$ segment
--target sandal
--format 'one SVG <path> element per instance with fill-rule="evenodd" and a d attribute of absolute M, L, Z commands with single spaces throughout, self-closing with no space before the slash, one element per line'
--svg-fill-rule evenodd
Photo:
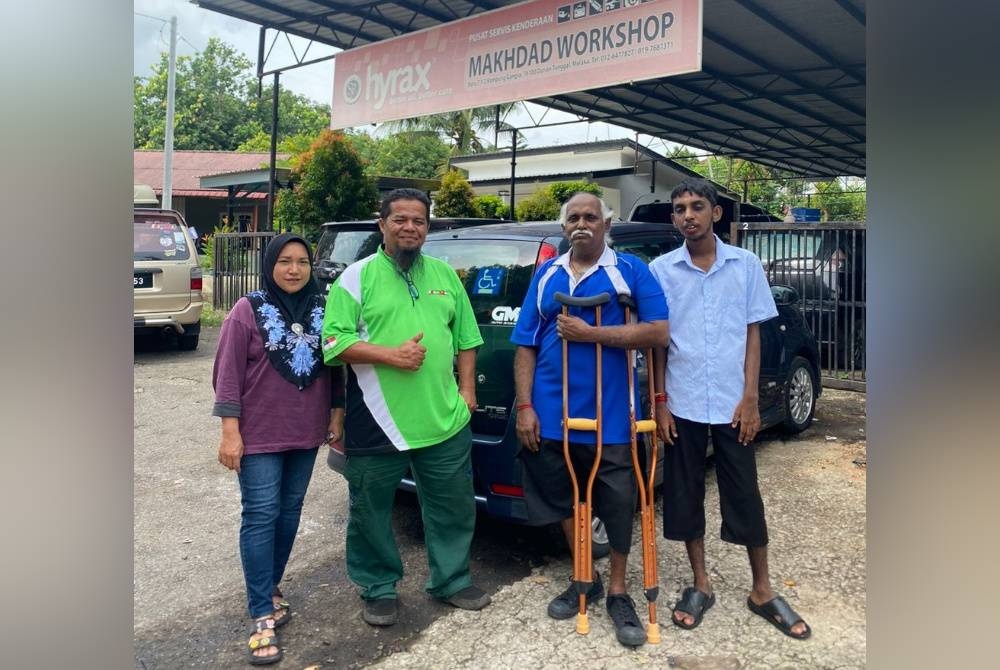
<path fill-rule="evenodd" d="M 762 617 L 788 636 L 796 639 L 805 640 L 811 636 L 811 628 L 788 604 L 782 596 L 777 596 L 763 605 L 757 605 L 748 596 L 747 605 L 752 612 Z M 799 622 L 805 624 L 805 630 L 800 634 L 792 633 L 792 627 Z"/>
<path fill-rule="evenodd" d="M 272 595 L 272 601 L 274 597 L 282 599 L 277 604 L 273 611 L 271 616 L 274 620 L 274 627 L 279 628 L 287 623 L 291 617 L 291 611 L 290 604 L 284 600 L 283 594 L 277 586 L 275 586 Z"/>
<path fill-rule="evenodd" d="M 687 624 L 673 616 L 671 618 L 674 625 L 690 630 L 695 628 L 700 624 L 705 613 L 709 609 L 715 604 L 715 594 L 707 595 L 703 592 L 692 586 L 685 589 L 682 594 L 682 598 L 677 602 L 674 608 L 674 612 L 681 612 L 693 616 L 694 620 L 692 624 Z"/>
<path fill-rule="evenodd" d="M 251 638 L 248 643 L 246 651 L 250 665 L 264 665 L 276 663 L 282 659 L 283 651 L 278 645 L 278 636 L 274 631 L 275 621 L 272 616 L 268 615 L 254 620 L 253 626 L 251 630 Z M 262 656 L 254 655 L 255 651 L 268 647 L 274 647 L 278 650 L 276 654 Z M 260 635 L 256 639 L 252 639 L 254 635 Z"/>

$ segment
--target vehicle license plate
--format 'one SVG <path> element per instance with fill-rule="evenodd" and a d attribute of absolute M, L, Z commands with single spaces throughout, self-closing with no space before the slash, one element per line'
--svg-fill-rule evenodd
<path fill-rule="evenodd" d="M 133 278 L 133 289 L 146 288 L 152 288 L 153 284 L 152 273 L 143 273 L 135 272 Z"/>

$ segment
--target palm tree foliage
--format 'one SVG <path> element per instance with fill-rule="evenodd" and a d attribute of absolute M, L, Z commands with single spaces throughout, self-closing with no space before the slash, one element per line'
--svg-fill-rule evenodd
<path fill-rule="evenodd" d="M 443 138 L 452 144 L 452 155 L 462 155 L 472 153 L 480 153 L 494 147 L 494 143 L 485 141 L 482 135 L 487 135 L 496 128 L 497 107 L 500 111 L 500 130 L 509 130 L 514 128 L 504 120 L 520 103 L 506 103 L 501 105 L 476 108 L 386 122 L 382 127 L 391 133 L 406 131 L 433 134 Z"/>

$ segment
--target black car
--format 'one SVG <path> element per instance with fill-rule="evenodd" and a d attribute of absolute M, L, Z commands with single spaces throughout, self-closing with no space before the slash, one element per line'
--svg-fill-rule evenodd
<path fill-rule="evenodd" d="M 478 408 L 472 418 L 474 483 L 478 507 L 492 516 L 522 523 L 527 519 L 516 453 L 513 366 L 515 347 L 509 339 L 534 270 L 543 262 L 569 250 L 558 223 L 540 223 L 511 223 L 458 229 L 428 234 L 423 253 L 443 259 L 455 268 L 468 293 L 485 344 L 478 351 L 476 367 Z M 761 325 L 760 411 L 763 427 L 781 425 L 791 433 L 799 432 L 810 424 L 820 390 L 817 346 L 797 307 L 797 291 L 784 285 L 771 287 L 780 314 Z M 646 262 L 683 244 L 683 237 L 668 223 L 615 222 L 611 229 L 614 248 L 643 258 Z M 412 482 L 404 479 L 403 488 L 413 489 Z M 644 362 L 639 373 L 645 375 Z"/>
<path fill-rule="evenodd" d="M 378 219 L 361 220 L 324 223 L 313 260 L 313 272 L 322 289 L 326 291 L 344 269 L 352 263 L 375 253 L 383 238 L 378 226 Z M 470 218 L 431 217 L 428 231 L 443 230 L 466 226 L 485 225 L 501 221 L 494 219 Z"/>

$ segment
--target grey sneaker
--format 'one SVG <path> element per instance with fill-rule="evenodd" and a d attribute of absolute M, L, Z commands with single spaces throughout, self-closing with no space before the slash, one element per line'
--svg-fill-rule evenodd
<path fill-rule="evenodd" d="M 398 602 L 396 598 L 379 598 L 364 601 L 363 620 L 367 623 L 374 626 L 389 626 L 396 623 L 398 612 Z"/>
<path fill-rule="evenodd" d="M 491 603 L 491 596 L 474 585 L 470 585 L 450 596 L 438 599 L 460 609 L 476 611 L 482 609 Z"/>
<path fill-rule="evenodd" d="M 568 588 L 549 603 L 547 612 L 550 617 L 557 619 L 567 619 L 579 613 L 578 594 L 576 587 L 570 578 L 570 584 Z M 595 574 L 594 579 L 586 595 L 587 606 L 600 600 L 604 594 L 604 589 L 600 574 Z"/>
<path fill-rule="evenodd" d="M 608 595 L 606 603 L 607 610 L 614 624 L 618 641 L 625 646 L 634 647 L 645 644 L 647 640 L 647 635 L 637 615 L 632 598 L 627 593 Z"/>

